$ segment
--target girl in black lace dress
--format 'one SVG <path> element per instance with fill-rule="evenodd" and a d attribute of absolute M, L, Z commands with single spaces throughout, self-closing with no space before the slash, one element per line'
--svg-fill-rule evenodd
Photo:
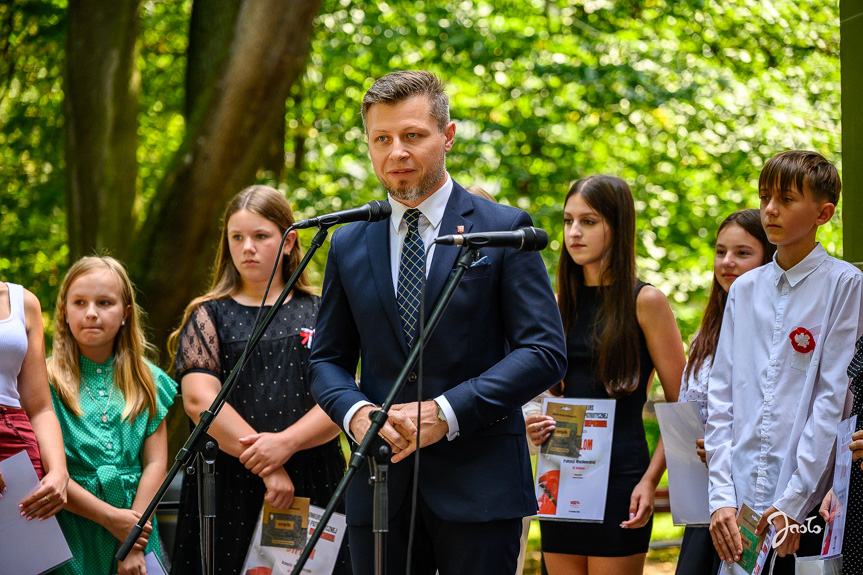
<path fill-rule="evenodd" d="M 854 452 L 853 457 L 856 462 L 852 464 L 849 488 L 848 505 L 842 551 L 843 559 L 843 575 L 863 575 L 863 460 L 863 393 L 863 336 L 856 342 L 856 352 L 848 369 L 848 374 L 852 379 L 852 390 L 854 397 L 852 415 L 857 415 L 856 431 L 852 438 L 851 448 Z"/>
<path fill-rule="evenodd" d="M 567 336 L 568 366 L 562 389 L 564 397 L 615 399 L 616 403 L 606 505 L 603 524 L 541 521 L 543 557 L 549 574 L 629 574 L 642 572 L 651 534 L 654 493 L 666 466 L 661 440 L 651 459 L 642 420 L 642 410 L 655 372 L 659 375 L 667 401 L 676 401 L 685 359 L 681 338 L 667 299 L 661 291 L 636 279 L 635 261 L 635 211 L 632 193 L 623 179 L 610 176 L 591 176 L 574 183 L 564 202 L 564 244 L 558 274 L 558 302 Z M 526 420 L 529 436 L 536 445 L 543 443 L 554 430 L 554 420 L 537 413 Z"/>
<path fill-rule="evenodd" d="M 309 497 L 314 505 L 325 506 L 346 468 L 337 437 L 340 430 L 315 403 L 308 388 L 307 363 L 313 339 L 319 303 L 303 275 L 255 350 L 209 432 L 219 442 L 220 450 L 216 463 L 215 572 L 226 575 L 240 573 L 263 502 L 286 508 L 295 496 Z M 276 189 L 254 185 L 235 196 L 225 211 L 213 287 L 187 307 L 181 328 L 172 334 L 171 349 L 176 346 L 175 377 L 181 383 L 185 410 L 195 423 L 201 411 L 209 407 L 246 345 L 274 263 L 280 261 L 266 304 L 273 304 L 302 257 L 295 231 L 290 233 L 280 256 L 279 245 L 282 234 L 294 222 L 289 203 Z M 201 572 L 196 476 L 187 476 L 183 482 L 172 571 L 173 575 Z M 350 573 L 345 544 L 334 573 Z"/>

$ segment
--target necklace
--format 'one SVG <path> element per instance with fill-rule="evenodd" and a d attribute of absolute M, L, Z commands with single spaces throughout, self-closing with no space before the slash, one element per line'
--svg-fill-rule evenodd
<path fill-rule="evenodd" d="M 107 423 L 108 419 L 107 412 L 110 406 L 111 397 L 116 386 L 112 384 L 108 396 L 104 409 L 100 406 L 91 392 L 89 386 L 85 383 L 85 389 L 87 393 L 93 402 L 96 406 L 102 413 L 101 420 L 103 423 Z"/>

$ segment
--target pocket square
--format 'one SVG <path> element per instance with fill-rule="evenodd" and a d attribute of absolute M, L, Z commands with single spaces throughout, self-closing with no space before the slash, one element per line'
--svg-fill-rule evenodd
<path fill-rule="evenodd" d="M 481 258 L 473 262 L 470 267 L 472 268 L 475 267 L 491 265 L 490 264 L 487 256 L 482 256 Z"/>

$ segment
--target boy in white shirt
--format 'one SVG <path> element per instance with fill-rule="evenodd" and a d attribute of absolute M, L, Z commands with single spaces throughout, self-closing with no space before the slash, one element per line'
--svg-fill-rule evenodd
<path fill-rule="evenodd" d="M 743 503 L 762 515 L 757 529 L 760 535 L 771 521 L 777 530 L 775 553 L 781 558 L 796 552 L 800 542 L 800 530 L 788 527 L 802 524 L 811 510 L 817 506 L 828 489 L 836 427 L 844 412 L 849 382 L 846 369 L 863 326 L 863 274 L 853 266 L 828 255 L 816 239 L 817 228 L 832 219 L 842 185 L 835 167 L 816 152 L 786 151 L 769 160 L 759 176 L 760 215 L 769 240 L 778 246 L 773 262 L 741 276 L 731 287 L 708 387 L 708 416 L 705 441 L 710 477 L 711 537 L 722 560 L 738 560 L 743 550 L 735 516 Z M 777 572 L 793 572 L 793 562 L 776 561 Z"/>

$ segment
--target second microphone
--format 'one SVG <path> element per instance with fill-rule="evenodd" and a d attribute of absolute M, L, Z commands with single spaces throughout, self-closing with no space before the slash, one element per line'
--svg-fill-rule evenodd
<path fill-rule="evenodd" d="M 547 247 L 549 238 L 545 230 L 533 227 L 525 227 L 517 230 L 482 232 L 441 236 L 435 239 L 435 244 L 460 246 L 469 248 L 496 247 L 513 248 L 522 251 L 539 251 Z"/>

